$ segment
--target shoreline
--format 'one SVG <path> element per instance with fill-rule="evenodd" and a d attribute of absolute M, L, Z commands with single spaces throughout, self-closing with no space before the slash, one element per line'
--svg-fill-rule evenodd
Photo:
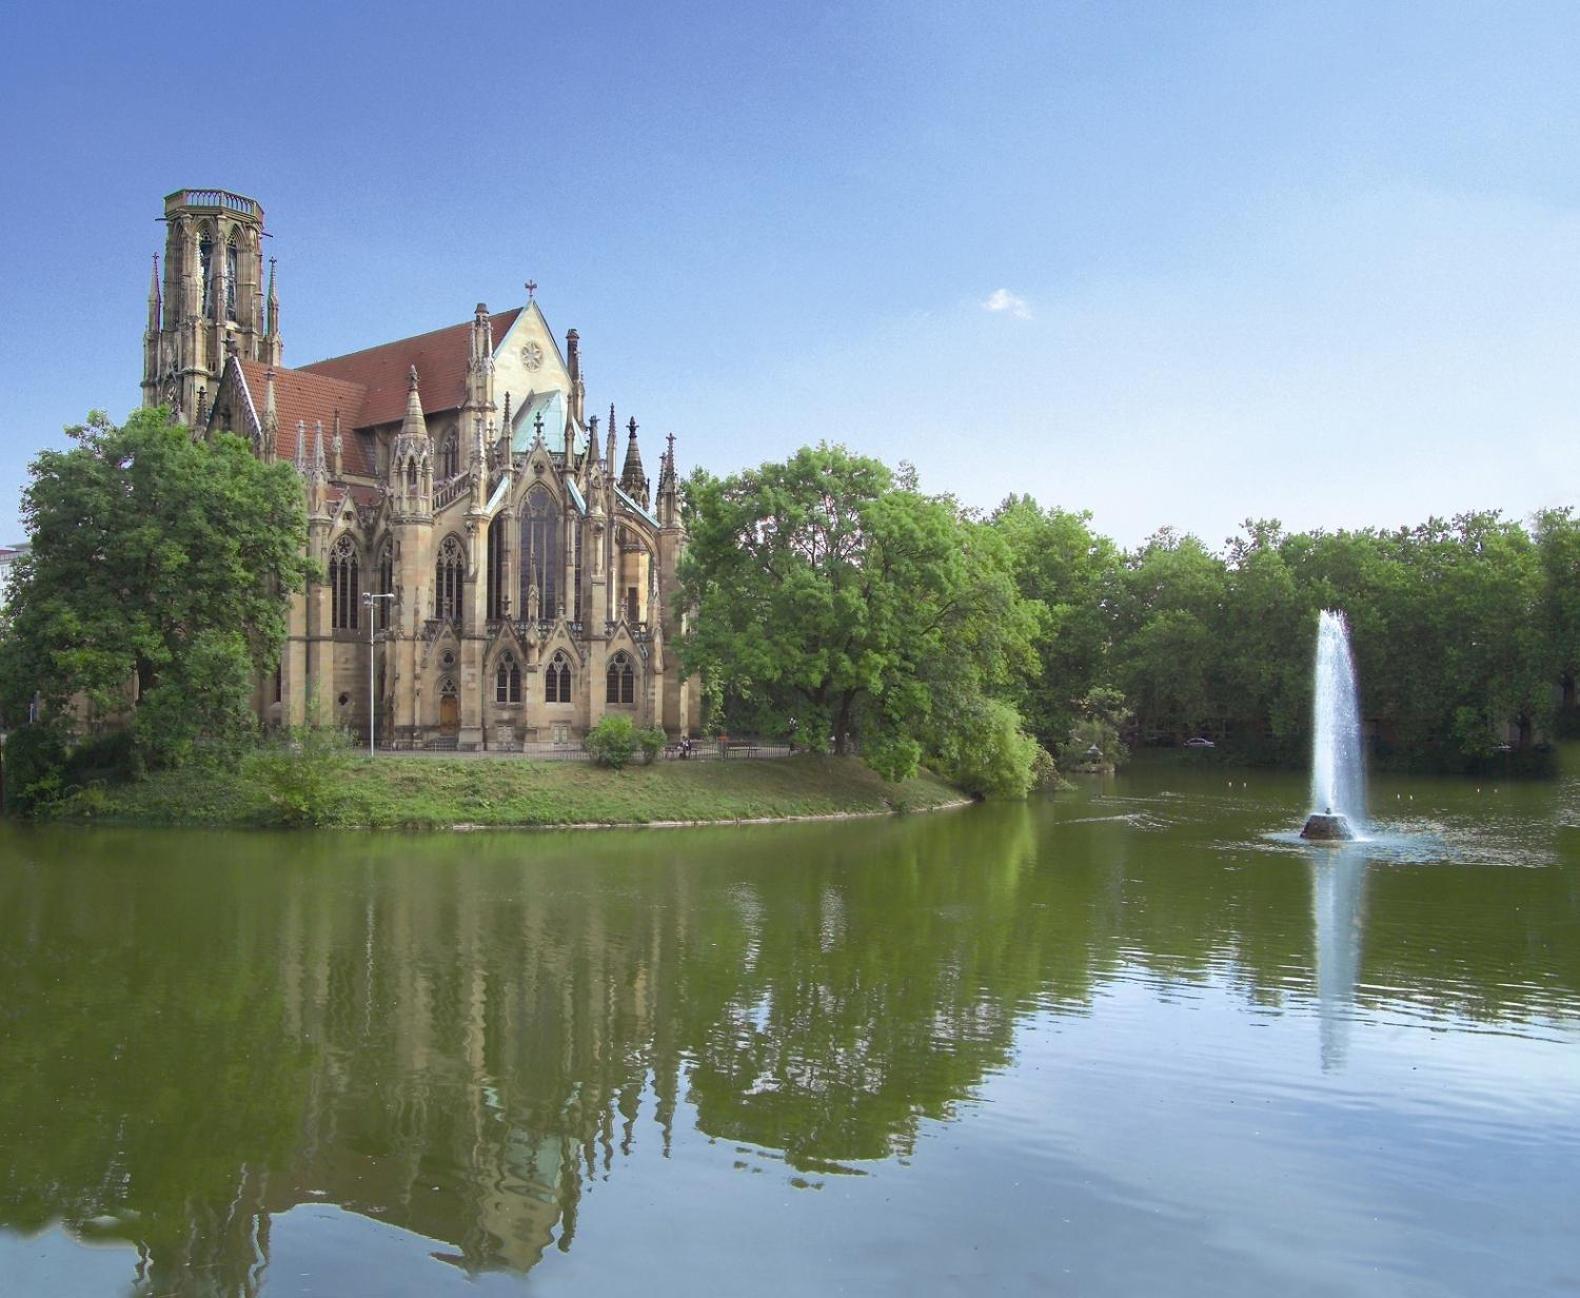
<path fill-rule="evenodd" d="M 972 801 L 961 789 L 927 770 L 891 785 L 854 757 L 801 754 L 789 757 L 722 762 L 637 765 L 614 771 L 579 762 L 537 762 L 520 758 L 435 757 L 419 762 L 355 756 L 324 770 L 276 764 L 163 770 L 129 783 L 95 783 L 68 796 L 36 819 L 49 823 L 151 828 L 332 829 L 479 832 L 490 830 L 685 828 L 867 818 L 960 807 Z"/>
<path fill-rule="evenodd" d="M 905 816 L 955 810 L 974 805 L 979 800 L 966 797 L 916 808 L 891 808 L 856 811 L 733 818 L 639 821 L 500 824 L 462 822 L 434 828 L 433 832 L 470 833 L 572 830 L 669 829 L 843 821 Z M 367 830 L 376 826 L 345 826 Z"/>

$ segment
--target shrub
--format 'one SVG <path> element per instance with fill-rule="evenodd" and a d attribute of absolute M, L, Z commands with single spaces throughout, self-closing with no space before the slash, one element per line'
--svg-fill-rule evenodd
<path fill-rule="evenodd" d="M 244 774 L 259 786 L 274 807 L 281 823 L 294 826 L 321 826 L 331 822 L 345 795 L 345 774 L 350 760 L 351 740 L 336 728 L 309 726 L 284 732 L 274 741 L 254 752 L 244 761 Z"/>
<path fill-rule="evenodd" d="M 1013 706 L 995 699 L 978 699 L 963 708 L 939 743 L 939 757 L 945 774 L 969 793 L 980 797 L 1023 798 L 1032 786 L 1038 744 L 1022 730 L 1019 714 Z"/>
<path fill-rule="evenodd" d="M 887 782 L 898 783 L 910 778 L 916 774 L 922 755 L 922 747 L 917 741 L 902 735 L 885 734 L 863 745 L 863 761 Z"/>
<path fill-rule="evenodd" d="M 632 721 L 627 716 L 609 715 L 600 720 L 588 733 L 584 740 L 584 747 L 596 764 L 615 770 L 622 769 L 629 762 L 639 745 L 638 734 Z"/>
<path fill-rule="evenodd" d="M 636 737 L 640 747 L 644 765 L 651 765 L 665 746 L 667 739 L 666 733 L 659 727 L 638 731 Z"/>
<path fill-rule="evenodd" d="M 11 732 L 4 743 L 4 805 L 9 814 L 27 816 L 58 800 L 65 791 L 66 748 L 60 729 L 46 722 L 26 725 Z"/>

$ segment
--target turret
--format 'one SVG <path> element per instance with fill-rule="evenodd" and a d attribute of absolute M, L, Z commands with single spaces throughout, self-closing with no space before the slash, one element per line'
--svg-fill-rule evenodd
<path fill-rule="evenodd" d="M 392 448 L 389 464 L 389 486 L 396 513 L 407 517 L 432 515 L 432 444 L 422 409 L 417 371 L 414 365 L 409 372 L 407 409 Z"/>
<path fill-rule="evenodd" d="M 674 449 L 675 437 L 672 433 L 667 436 L 668 448 L 662 459 L 656 504 L 659 522 L 662 528 L 676 528 L 679 524 L 678 489 Z"/>
<path fill-rule="evenodd" d="M 615 471 L 617 448 L 617 428 L 615 406 L 611 403 L 607 435 L 606 450 L 603 458 L 608 478 L 612 481 Z"/>
<path fill-rule="evenodd" d="M 578 425 L 584 421 L 584 409 L 585 389 L 581 366 L 579 332 L 572 327 L 566 335 L 567 363 L 571 386 L 569 405 L 569 419 Z"/>
<path fill-rule="evenodd" d="M 155 253 L 152 259 L 152 272 L 147 303 L 148 315 L 144 338 L 144 406 L 158 403 L 158 380 L 163 368 L 161 361 L 161 331 L 162 299 L 159 280 L 159 255 Z"/>
<path fill-rule="evenodd" d="M 283 347 L 280 335 L 279 304 L 276 285 L 276 259 L 271 257 L 269 261 L 269 273 L 263 358 L 271 365 L 276 367 L 280 366 Z"/>
<path fill-rule="evenodd" d="M 629 438 L 625 460 L 621 476 L 621 485 L 628 495 L 638 500 L 645 509 L 649 502 L 649 483 L 644 473 L 637 437 L 638 424 L 633 415 L 628 424 Z"/>
<path fill-rule="evenodd" d="M 272 462 L 276 459 L 278 442 L 278 418 L 276 400 L 276 380 L 277 376 L 275 368 L 271 365 L 265 372 L 265 407 L 262 422 L 262 458 L 267 462 Z"/>

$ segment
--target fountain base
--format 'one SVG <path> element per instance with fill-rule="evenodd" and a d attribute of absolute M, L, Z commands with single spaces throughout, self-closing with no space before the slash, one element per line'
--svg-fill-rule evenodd
<path fill-rule="evenodd" d="M 1346 817 L 1331 813 L 1311 813 L 1301 832 L 1300 836 L 1305 839 L 1315 841 L 1352 841 L 1356 836 Z"/>

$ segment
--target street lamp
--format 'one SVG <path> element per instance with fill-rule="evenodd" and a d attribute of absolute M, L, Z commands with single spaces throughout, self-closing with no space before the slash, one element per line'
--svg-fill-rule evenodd
<path fill-rule="evenodd" d="M 374 663 L 375 627 L 376 619 L 374 614 L 375 600 L 394 600 L 394 593 L 381 593 L 363 592 L 362 602 L 367 611 L 369 634 L 369 662 L 368 685 L 369 710 L 368 729 L 369 756 L 375 756 L 375 680 Z"/>

